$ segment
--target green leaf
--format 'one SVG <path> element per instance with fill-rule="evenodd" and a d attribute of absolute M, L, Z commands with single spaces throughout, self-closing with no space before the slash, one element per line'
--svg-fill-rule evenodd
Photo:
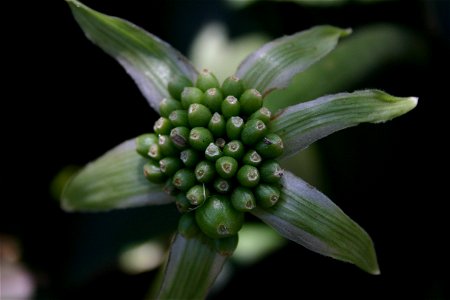
<path fill-rule="evenodd" d="M 126 21 L 118 18 L 102 14 L 90 8 L 75 0 L 66 0 L 69 4 L 75 18 L 89 39 L 118 61 L 135 81 L 141 91 L 146 98 L 154 110 L 159 111 L 159 104 L 162 99 L 169 96 L 167 89 L 167 84 L 172 78 L 183 75 L 193 80 L 197 77 L 197 72 L 185 57 L 168 44 L 157 37 Z"/>
<path fill-rule="evenodd" d="M 253 213 L 267 224 L 275 229 L 283 236 L 311 250 L 330 257 L 355 264 L 362 269 L 372 274 L 379 274 L 379 270 L 372 240 L 366 232 L 346 215 L 342 210 L 323 194 L 291 173 L 287 171 L 283 178 L 283 186 L 281 199 L 274 207 L 266 209 L 257 208 Z"/>
<path fill-rule="evenodd" d="M 66 211 L 99 211 L 147 205 L 165 204 L 171 202 L 172 198 L 163 191 L 161 185 L 154 184 L 146 180 L 143 173 L 143 166 L 146 160 L 137 154 L 135 148 L 135 139 L 124 142 L 86 166 L 69 181 L 65 187 L 61 198 L 62 206 Z"/>
<path fill-rule="evenodd" d="M 228 257 L 220 254 L 214 250 L 213 242 L 202 234 L 198 233 L 190 237 L 186 237 L 178 233 L 175 237 L 170 250 L 168 261 L 165 267 L 163 281 L 157 299 L 205 299 L 206 296 L 211 286 L 222 269 L 225 262 Z"/>
<path fill-rule="evenodd" d="M 269 92 L 274 89 L 286 87 L 294 76 L 322 58 L 334 49 L 340 37 L 344 37 L 350 34 L 352 30 L 328 26 L 317 26 L 305 31 L 300 32 L 293 35 L 280 38 L 266 44 L 262 47 L 248 56 L 238 68 L 236 75 L 241 78 L 244 79 L 249 88 L 255 88 L 264 94 Z"/>
<path fill-rule="evenodd" d="M 317 98 L 325 95 L 353 89 L 371 74 L 378 72 L 388 64 L 423 61 L 426 51 L 423 39 L 416 33 L 393 25 L 381 24 L 375 24 L 358 29 L 349 37 L 343 40 L 331 53 L 303 72 L 295 76 L 287 88 L 270 93 L 264 100 L 264 105 L 274 112 L 279 109 Z"/>
<path fill-rule="evenodd" d="M 305 148 L 317 140 L 339 130 L 356 125 L 363 122 L 376 123 L 384 122 L 406 113 L 414 108 L 417 104 L 418 98 L 412 97 L 401 98 L 392 96 L 382 91 L 376 90 L 365 90 L 351 93 L 341 93 L 322 97 L 315 100 L 299 104 L 289 107 L 277 115 L 271 123 L 271 127 L 272 131 L 278 134 L 283 140 L 285 148 L 283 158 L 290 156 Z"/>

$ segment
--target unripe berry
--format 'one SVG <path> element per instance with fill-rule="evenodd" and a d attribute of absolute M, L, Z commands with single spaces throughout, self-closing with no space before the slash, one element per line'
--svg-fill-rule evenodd
<path fill-rule="evenodd" d="M 255 149 L 263 158 L 274 158 L 278 157 L 283 154 L 284 150 L 284 147 L 282 139 L 276 134 L 272 133 L 268 133 L 262 140 L 256 144 Z"/>
<path fill-rule="evenodd" d="M 203 91 L 205 91 L 211 88 L 219 88 L 220 86 L 219 82 L 214 74 L 209 71 L 210 70 L 204 69 L 203 69 L 198 76 L 196 83 L 196 87 Z"/>
<path fill-rule="evenodd" d="M 182 191 L 186 191 L 190 189 L 191 187 L 195 185 L 196 181 L 195 175 L 193 171 L 188 169 L 181 169 L 176 172 L 173 177 L 172 181 L 176 188 L 177 188 Z"/>
<path fill-rule="evenodd" d="M 202 205 L 209 195 L 209 190 L 204 186 L 206 185 L 196 185 L 192 187 L 191 187 L 186 194 L 186 197 L 193 206 L 198 206 Z"/>
<path fill-rule="evenodd" d="M 239 116 L 240 110 L 240 104 L 236 97 L 232 96 L 227 96 L 221 105 L 221 111 L 223 115 L 226 119 L 230 118 L 233 116 Z"/>
<path fill-rule="evenodd" d="M 215 165 L 217 173 L 223 178 L 226 179 L 232 178 L 237 171 L 238 169 L 238 162 L 234 158 L 227 156 L 223 156 L 216 161 Z"/>
<path fill-rule="evenodd" d="M 145 158 L 149 158 L 148 151 L 149 153 L 149 149 L 152 144 L 156 144 L 158 139 L 156 134 L 151 133 L 149 134 L 143 134 L 137 137 L 136 140 L 136 150 L 139 154 Z"/>
<path fill-rule="evenodd" d="M 198 103 L 202 104 L 203 102 L 204 94 L 203 96 L 203 91 L 198 88 L 194 87 L 188 87 L 184 88 L 181 94 L 181 102 L 182 106 L 184 109 L 188 109 L 191 104 Z"/>
<path fill-rule="evenodd" d="M 236 140 L 240 138 L 241 133 L 244 126 L 244 122 L 242 118 L 238 116 L 234 116 L 229 119 L 228 120 L 226 124 L 226 133 L 229 139 L 234 140 Z"/>
<path fill-rule="evenodd" d="M 216 172 L 215 167 L 213 162 L 207 161 L 204 160 L 197 164 L 194 171 L 197 181 L 201 183 L 208 183 L 212 181 L 214 179 Z"/>
<path fill-rule="evenodd" d="M 178 76 L 170 81 L 168 85 L 168 90 L 171 96 L 179 100 L 181 99 L 181 94 L 185 87 L 193 86 L 191 80 L 184 76 Z"/>
<path fill-rule="evenodd" d="M 159 111 L 161 116 L 164 117 L 168 118 L 168 117 L 172 111 L 182 109 L 182 106 L 180 101 L 174 99 L 168 98 L 164 98 L 160 103 L 159 107 Z"/>
<path fill-rule="evenodd" d="M 208 129 L 210 130 L 214 137 L 218 138 L 223 136 L 225 134 L 226 124 L 225 120 L 223 116 L 216 112 L 212 116 L 208 124 Z"/>
<path fill-rule="evenodd" d="M 239 99 L 240 104 L 241 106 L 241 110 L 243 114 L 249 116 L 262 107 L 263 102 L 262 95 L 255 89 L 249 89 L 244 92 Z"/>
<path fill-rule="evenodd" d="M 254 191 L 257 202 L 257 204 L 264 208 L 268 208 L 273 206 L 274 205 L 279 201 L 281 193 L 279 188 L 273 185 L 263 184 L 261 184 L 256 187 Z"/>
<path fill-rule="evenodd" d="M 243 213 L 234 209 L 229 200 L 225 196 L 213 195 L 206 200 L 204 204 L 195 211 L 195 217 L 198 225 L 203 232 L 211 238 L 216 239 L 230 237 L 237 234 L 243 225 L 244 219 Z"/>
<path fill-rule="evenodd" d="M 204 105 L 195 103 L 190 105 L 188 111 L 188 120 L 191 127 L 207 127 L 209 122 L 211 119 L 212 115 L 209 109 L 205 106 Z"/>
<path fill-rule="evenodd" d="M 221 87 L 222 91 L 225 96 L 229 96 L 230 95 L 239 98 L 244 91 L 244 87 L 242 82 L 238 77 L 234 76 L 229 76 L 231 77 L 226 78 Z"/>
<path fill-rule="evenodd" d="M 214 142 L 213 136 L 209 130 L 203 127 L 195 127 L 190 131 L 189 142 L 192 148 L 196 150 L 204 152 L 210 143 Z"/>
<path fill-rule="evenodd" d="M 254 187 L 259 184 L 260 179 L 260 175 L 258 169 L 252 166 L 247 165 L 243 165 L 239 170 L 237 174 L 237 179 L 240 184 L 244 187 L 250 187 L 248 188 Z"/>
<path fill-rule="evenodd" d="M 246 212 L 246 211 L 250 211 L 256 207 L 256 203 L 255 198 L 252 192 L 249 188 L 241 187 L 237 187 L 233 192 L 231 195 L 231 201 L 233 206 L 236 210 Z"/>
<path fill-rule="evenodd" d="M 255 144 L 264 137 L 267 132 L 267 128 L 264 122 L 258 119 L 251 119 L 246 122 L 241 133 L 241 139 L 244 144 L 249 145 L 253 145 Z"/>
<path fill-rule="evenodd" d="M 153 129 L 156 134 L 161 135 L 165 135 L 169 134 L 172 128 L 172 125 L 169 119 L 162 117 L 160 117 L 154 124 L 154 125 Z"/>
<path fill-rule="evenodd" d="M 204 103 L 211 111 L 212 112 L 220 112 L 223 99 L 223 95 L 222 93 L 219 89 L 215 88 L 209 88 L 204 94 L 204 100 L 203 98 Z"/>
<path fill-rule="evenodd" d="M 233 140 L 226 144 L 223 150 L 223 153 L 224 155 L 232 157 L 237 160 L 240 160 L 244 154 L 244 147 L 243 143 L 239 140 Z"/>
<path fill-rule="evenodd" d="M 154 183 L 162 183 L 164 182 L 166 178 L 165 176 L 161 171 L 159 167 L 156 162 L 152 161 L 148 161 L 143 167 L 144 175 L 148 180 Z"/>

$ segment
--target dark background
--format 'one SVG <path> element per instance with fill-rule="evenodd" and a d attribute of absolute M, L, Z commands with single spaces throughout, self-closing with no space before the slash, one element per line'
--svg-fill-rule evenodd
<path fill-rule="evenodd" d="M 231 36 L 258 31 L 273 37 L 296 32 L 323 23 L 355 28 L 376 22 L 386 22 L 403 26 L 421 37 L 427 56 L 419 62 L 392 62 L 357 84 L 353 89 L 377 87 L 397 96 L 416 96 L 420 98 L 418 107 L 406 115 L 382 125 L 363 125 L 337 133 L 318 143 L 326 183 L 320 188 L 370 234 L 375 243 L 381 270 L 381 276 L 370 276 L 350 265 L 322 257 L 292 243 L 251 267 L 236 266 L 236 273 L 221 292 L 211 295 L 211 299 L 228 299 L 236 296 L 314 299 L 330 298 L 359 299 L 448 299 L 448 238 L 448 177 L 447 172 L 448 104 L 450 37 L 449 1 L 389 1 L 368 5 L 353 2 L 333 7 L 302 6 L 292 3 L 259 2 L 240 10 L 233 9 L 218 1 L 84 1 L 90 6 L 105 13 L 128 19 L 167 41 L 185 54 L 191 41 L 200 28 L 210 20 L 219 20 L 228 25 Z M 62 211 L 50 193 L 50 181 L 66 165 L 83 165 L 122 141 L 149 130 L 156 117 L 132 81 L 115 62 L 85 39 L 63 0 L 11 9 L 14 20 L 4 38 L 8 43 L 4 60 L 8 78 L 3 101 L 7 104 L 2 120 L 4 136 L 4 173 L 0 233 L 15 237 L 21 245 L 23 263 L 33 272 L 38 284 L 35 299 L 142 299 L 155 275 L 154 271 L 132 276 L 121 273 L 115 263 L 115 255 L 124 243 L 141 240 L 155 235 L 158 228 L 168 233 L 177 225 L 173 207 L 134 209 L 103 214 L 69 214 Z M 13 120 L 7 120 L 8 111 L 13 112 Z"/>

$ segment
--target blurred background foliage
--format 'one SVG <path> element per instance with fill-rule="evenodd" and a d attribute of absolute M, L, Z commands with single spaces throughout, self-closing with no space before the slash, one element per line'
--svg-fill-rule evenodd
<path fill-rule="evenodd" d="M 283 103 L 267 100 L 268 105 L 275 107 L 313 99 L 324 94 L 367 88 L 379 88 L 397 96 L 419 96 L 419 106 L 409 114 L 382 125 L 363 125 L 329 136 L 285 163 L 298 174 L 324 192 L 372 235 L 378 254 L 382 275 L 375 277 L 365 274 L 353 266 L 322 257 L 281 239 L 273 232 L 253 221 L 242 231 L 241 242 L 234 259 L 226 266 L 211 294 L 210 299 L 228 299 L 236 296 L 317 299 L 325 298 L 366 299 L 402 298 L 409 299 L 445 299 L 449 297 L 447 271 L 449 247 L 444 245 L 446 215 L 443 207 L 445 200 L 445 180 L 437 175 L 436 169 L 444 170 L 448 157 L 441 141 L 446 138 L 449 58 L 450 51 L 450 1 L 390 0 L 304 0 L 282 1 L 233 0 L 187 1 L 86 1 L 86 4 L 100 11 L 127 19 L 160 37 L 191 58 L 197 67 L 211 69 L 222 79 L 233 72 L 243 57 L 271 39 L 322 24 L 353 28 L 353 34 L 342 41 L 335 51 L 323 60 L 295 78 L 287 89 L 275 92 L 283 94 Z M 5 127 L 15 160 L 8 161 L 0 221 L 1 299 L 12 299 L 11 295 L 36 299 L 78 299 L 82 298 L 143 299 L 157 273 L 156 267 L 161 261 L 177 222 L 178 215 L 174 206 L 147 207 L 97 214 L 64 213 L 54 198 L 68 174 L 122 141 L 150 130 L 156 116 L 120 66 L 85 39 L 64 1 L 44 3 L 33 3 L 21 16 L 10 57 L 18 57 L 18 67 L 7 69 L 13 93 L 8 102 L 17 113 L 17 119 L 27 130 L 12 126 Z"/>

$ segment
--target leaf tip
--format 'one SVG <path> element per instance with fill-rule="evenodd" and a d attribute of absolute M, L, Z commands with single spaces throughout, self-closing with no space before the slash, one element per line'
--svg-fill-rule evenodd
<path fill-rule="evenodd" d="M 346 37 L 350 35 L 350 33 L 351 35 L 353 31 L 352 28 L 345 28 L 347 29 L 343 29 L 341 35 L 341 37 Z"/>
<path fill-rule="evenodd" d="M 76 0 L 65 0 L 69 5 L 73 5 L 77 7 L 81 7 L 82 4 L 78 1 Z"/>
<path fill-rule="evenodd" d="M 411 103 L 411 107 L 414 108 L 416 107 L 418 103 L 418 99 L 420 98 L 416 97 L 409 97 L 405 99 Z"/>
<path fill-rule="evenodd" d="M 381 273 L 379 267 L 378 269 L 378 265 L 375 270 L 374 268 L 370 273 L 372 275 L 380 275 Z"/>
<path fill-rule="evenodd" d="M 403 105 L 402 104 L 404 111 L 401 113 L 403 114 L 408 112 L 412 110 L 417 106 L 418 102 L 418 97 L 407 97 L 405 98 L 399 98 L 404 101 L 402 101 Z"/>
<path fill-rule="evenodd" d="M 74 207 L 69 204 L 70 201 L 66 198 L 61 198 L 60 203 L 62 209 L 66 212 L 73 212 L 75 211 Z"/>
<path fill-rule="evenodd" d="M 371 239 L 367 233 L 362 229 L 368 240 L 367 248 L 365 254 L 361 257 L 364 259 L 357 261 L 353 261 L 353 263 L 363 270 L 372 275 L 380 275 L 380 269 L 378 263 L 377 257 L 373 243 Z"/>

